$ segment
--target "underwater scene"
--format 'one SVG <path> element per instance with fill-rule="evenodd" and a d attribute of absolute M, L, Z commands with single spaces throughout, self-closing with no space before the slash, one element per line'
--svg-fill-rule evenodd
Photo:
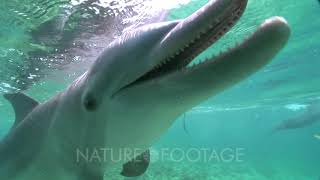
<path fill-rule="evenodd" d="M 110 0 L 2 0 L 0 7 L 0 180 L 123 180 L 128 179 L 149 180 L 320 180 L 320 0 Z"/>

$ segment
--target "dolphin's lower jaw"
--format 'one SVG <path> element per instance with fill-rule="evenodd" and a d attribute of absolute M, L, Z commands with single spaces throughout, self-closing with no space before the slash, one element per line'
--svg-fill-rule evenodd
<path fill-rule="evenodd" d="M 134 96 L 136 100 L 142 98 L 140 91 L 149 92 L 143 95 L 143 99 L 147 100 L 151 100 L 160 95 L 161 99 L 156 98 L 157 103 L 171 102 L 178 98 L 180 99 L 179 104 L 189 102 L 188 109 L 213 95 L 242 80 L 257 71 L 269 62 L 284 46 L 287 42 L 290 34 L 290 29 L 286 21 L 280 17 L 273 17 L 267 20 L 259 26 L 257 30 L 243 42 L 235 47 L 229 49 L 225 52 L 221 52 L 218 56 L 207 59 L 201 63 L 190 67 L 186 66 L 198 55 L 224 34 L 228 28 L 232 26 L 236 19 L 241 15 L 243 6 L 238 6 L 236 13 L 229 12 L 233 21 L 227 21 L 225 26 L 218 26 L 223 29 L 214 29 L 216 33 L 212 33 L 211 28 L 204 32 L 202 29 L 198 35 L 190 35 L 193 39 L 180 47 L 176 47 L 176 54 L 168 58 L 166 58 L 155 66 L 142 76 L 134 80 L 129 84 L 125 86 L 115 93 L 114 97 L 119 96 Z M 235 1 L 243 5 L 247 1 Z M 183 25 L 178 24 L 179 28 L 183 29 Z M 171 31 L 179 31 L 175 29 Z"/>

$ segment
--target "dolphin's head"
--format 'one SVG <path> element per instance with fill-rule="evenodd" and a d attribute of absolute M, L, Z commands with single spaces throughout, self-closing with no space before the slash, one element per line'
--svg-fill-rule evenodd
<path fill-rule="evenodd" d="M 279 17 L 274 17 L 267 20 L 249 37 L 242 43 L 213 58 L 191 67 L 187 66 L 192 60 L 214 43 L 228 31 L 240 17 L 245 9 L 248 0 L 216 0 L 210 2 L 187 18 L 178 21 L 147 25 L 131 32 L 126 33 L 117 40 L 110 44 L 86 74 L 81 101 L 84 109 L 89 113 L 100 113 L 99 117 L 109 118 L 113 123 L 109 130 L 119 135 L 125 131 L 133 139 L 139 139 L 143 143 L 143 137 L 148 136 L 150 141 L 158 136 L 171 125 L 174 119 L 184 112 L 203 101 L 242 80 L 258 70 L 270 61 L 286 43 L 290 34 L 290 30 L 285 20 Z"/>

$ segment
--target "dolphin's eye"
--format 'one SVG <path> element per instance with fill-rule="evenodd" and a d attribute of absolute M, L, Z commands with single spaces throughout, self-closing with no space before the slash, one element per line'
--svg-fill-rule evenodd
<path fill-rule="evenodd" d="M 97 104 L 96 97 L 95 99 L 92 95 L 88 94 L 85 98 L 83 103 L 86 110 L 91 111 L 92 111 L 96 110 L 97 106 Z"/>

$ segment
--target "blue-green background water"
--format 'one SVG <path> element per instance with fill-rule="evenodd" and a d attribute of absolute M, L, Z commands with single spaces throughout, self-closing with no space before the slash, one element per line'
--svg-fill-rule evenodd
<path fill-rule="evenodd" d="M 305 128 L 275 133 L 270 133 L 275 126 L 285 119 L 292 118 L 308 112 L 308 106 L 310 102 L 320 104 L 320 30 L 320 3 L 316 0 L 306 0 L 302 1 L 294 0 L 250 0 L 244 15 L 234 28 L 217 43 L 201 55 L 198 59 L 211 56 L 229 47 L 242 40 L 255 30 L 257 26 L 267 18 L 275 15 L 286 17 L 292 29 L 291 39 L 285 49 L 265 68 L 241 83 L 194 108 L 178 119 L 171 129 L 152 147 L 154 159 L 162 148 L 208 148 L 218 151 L 227 148 L 244 148 L 243 162 L 213 162 L 209 163 L 184 161 L 179 163 L 169 160 L 153 162 L 145 175 L 138 179 L 283 179 L 287 180 L 320 179 L 320 139 L 315 138 L 313 134 L 320 134 L 320 122 Z M 128 1 L 135 11 L 134 15 L 125 13 L 117 13 L 117 9 L 123 9 L 126 5 L 112 6 L 111 1 L 100 1 L 100 6 L 111 7 L 107 9 L 100 9 L 99 14 L 104 10 L 108 15 L 104 16 L 98 15 L 94 17 L 95 12 L 82 12 L 81 5 L 70 18 L 63 29 L 63 33 L 72 33 L 82 30 L 81 36 L 73 39 L 59 39 L 59 34 L 55 33 L 46 40 L 34 40 L 32 34 L 40 28 L 42 24 L 55 18 L 66 9 L 77 6 L 78 1 L 32 1 L 28 0 L 18 1 L 1 1 L 0 10 L 0 93 L 23 90 L 34 98 L 42 101 L 61 91 L 76 77 L 88 67 L 100 49 L 127 29 L 133 28 L 138 24 L 148 23 L 147 16 L 159 14 L 161 5 L 170 10 L 169 20 L 185 18 L 208 1 L 202 0 L 187 1 L 160 3 L 156 1 Z M 1 96 L 0 101 L 0 137 L 4 136 L 13 123 L 14 114 L 10 105 Z M 71 41 L 77 45 L 68 46 L 69 52 L 60 49 L 62 41 Z M 96 18 L 101 18 L 106 24 L 101 25 L 99 21 L 93 22 Z M 107 33 L 99 31 L 108 27 Z M 96 37 L 103 37 L 103 41 L 98 41 Z M 159 21 L 158 17 L 149 21 Z M 85 26 L 86 22 L 90 22 L 89 26 Z M 320 111 L 317 107 L 312 111 Z"/>

